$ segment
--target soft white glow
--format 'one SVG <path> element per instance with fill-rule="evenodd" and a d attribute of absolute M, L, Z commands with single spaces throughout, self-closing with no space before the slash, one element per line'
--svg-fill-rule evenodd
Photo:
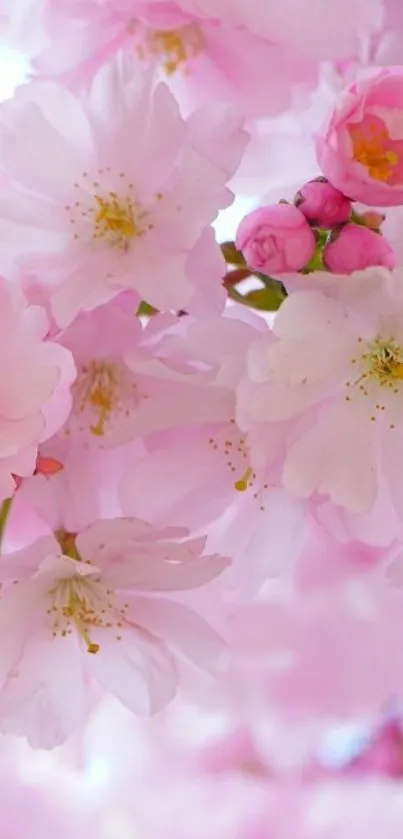
<path fill-rule="evenodd" d="M 214 224 L 217 240 L 221 242 L 234 239 L 238 225 L 244 216 L 249 210 L 253 209 L 256 204 L 256 199 L 240 195 L 235 197 L 235 199 L 232 205 L 227 209 L 220 212 Z"/>
<path fill-rule="evenodd" d="M 0 43 L 0 101 L 10 98 L 13 94 L 16 88 L 26 80 L 29 72 L 29 63 L 26 57 L 20 52 L 7 45 Z"/>

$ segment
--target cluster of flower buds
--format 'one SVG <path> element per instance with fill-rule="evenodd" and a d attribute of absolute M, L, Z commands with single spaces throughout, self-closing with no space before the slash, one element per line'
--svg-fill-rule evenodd
<path fill-rule="evenodd" d="M 239 226 L 236 239 L 237 248 L 242 252 L 248 265 L 254 270 L 268 276 L 298 272 L 306 273 L 316 270 L 326 270 L 338 274 L 347 274 L 373 266 L 383 266 L 393 270 L 396 263 L 394 249 L 381 233 L 381 226 L 385 216 L 378 212 L 359 212 L 354 209 L 352 201 L 324 177 L 320 176 L 313 180 L 306 182 L 296 194 L 293 204 L 283 201 L 277 204 L 259 207 L 246 216 Z"/>

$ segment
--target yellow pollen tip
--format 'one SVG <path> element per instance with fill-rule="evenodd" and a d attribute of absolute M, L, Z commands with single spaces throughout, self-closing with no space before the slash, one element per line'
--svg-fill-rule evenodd
<path fill-rule="evenodd" d="M 250 478 L 251 478 L 253 474 L 253 470 L 249 467 L 244 474 L 241 479 L 237 480 L 234 484 L 235 489 L 240 492 L 245 492 L 248 488 L 248 482 Z"/>
<path fill-rule="evenodd" d="M 395 378 L 397 378 L 401 380 L 403 380 L 403 363 L 398 363 L 394 368 L 393 373 Z"/>
<path fill-rule="evenodd" d="M 93 654 L 99 653 L 100 647 L 98 644 L 91 643 L 87 646 L 87 649 L 88 653 Z"/>

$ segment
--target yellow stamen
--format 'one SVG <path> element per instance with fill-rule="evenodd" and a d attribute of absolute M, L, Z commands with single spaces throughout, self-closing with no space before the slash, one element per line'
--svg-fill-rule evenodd
<path fill-rule="evenodd" d="M 99 651 L 100 647 L 98 644 L 92 642 L 86 629 L 80 617 L 80 611 L 82 607 L 81 603 L 72 597 L 70 598 L 69 604 L 65 609 L 65 617 L 71 617 L 79 634 L 83 640 L 87 648 L 88 653 L 95 654 Z"/>
<path fill-rule="evenodd" d="M 167 75 L 172 75 L 181 67 L 187 64 L 189 60 L 195 57 L 201 52 L 204 47 L 204 41 L 202 33 L 199 27 L 194 24 L 189 24 L 178 29 L 170 30 L 158 30 L 149 32 L 145 40 L 145 46 L 148 51 L 161 58 L 162 66 Z M 140 56 L 144 57 L 144 52 L 140 46 L 139 51 Z"/>
<path fill-rule="evenodd" d="M 108 421 L 113 410 L 119 403 L 119 384 L 117 371 L 113 363 L 101 361 L 95 361 L 82 368 L 81 374 L 77 380 L 74 390 L 78 399 L 77 409 L 81 412 L 88 408 L 92 409 L 96 418 L 96 422 L 90 425 L 90 431 L 96 436 L 103 436 L 105 432 L 105 426 Z"/>
<path fill-rule="evenodd" d="M 55 587 L 49 593 L 54 600 L 55 604 L 48 612 L 55 615 L 54 636 L 60 633 L 64 638 L 68 633 L 72 623 L 84 642 L 89 653 L 96 654 L 101 646 L 92 642 L 86 626 L 103 626 L 103 621 L 91 605 L 91 584 L 83 578 L 75 577 L 65 579 L 61 579 Z"/>
<path fill-rule="evenodd" d="M 66 578 L 60 578 L 48 593 L 51 604 L 47 610 L 51 626 L 53 637 L 60 637 L 64 638 L 77 633 L 84 643 L 89 654 L 94 655 L 102 648 L 91 639 L 91 629 L 111 630 L 118 641 L 122 639 L 121 629 L 125 622 L 129 603 L 122 603 L 115 596 L 114 592 L 104 587 L 99 579 L 95 579 L 91 576 L 73 573 L 73 575 Z"/>
<path fill-rule="evenodd" d="M 350 127 L 349 131 L 353 146 L 353 159 L 367 168 L 369 175 L 374 179 L 383 182 L 387 182 L 393 174 L 393 168 L 399 163 L 399 158 L 396 152 L 386 149 L 385 145 L 390 139 L 386 130 L 376 126 L 369 128 L 367 133 L 364 133 L 360 127 Z"/>
<path fill-rule="evenodd" d="M 248 488 L 248 482 L 250 478 L 251 478 L 253 474 L 253 470 L 250 468 L 248 468 L 240 479 L 235 482 L 234 486 L 237 491 L 242 492 L 246 491 Z"/>
<path fill-rule="evenodd" d="M 95 195 L 95 200 L 98 206 L 98 210 L 95 216 L 94 238 L 107 238 L 110 244 L 113 244 L 119 247 L 127 247 L 130 240 L 140 232 L 140 228 L 136 224 L 134 217 L 132 204 L 130 200 L 119 199 L 111 195 L 108 200 Z"/>

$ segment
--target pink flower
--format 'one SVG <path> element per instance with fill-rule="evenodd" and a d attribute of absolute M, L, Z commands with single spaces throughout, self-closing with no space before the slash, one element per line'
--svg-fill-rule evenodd
<path fill-rule="evenodd" d="M 58 341 L 72 352 L 77 368 L 77 378 L 72 388 L 72 409 L 64 427 L 39 450 L 42 457 L 54 459 L 64 467 L 57 473 L 37 474 L 31 479 L 24 479 L 18 493 L 18 504 L 6 530 L 13 545 L 25 530 L 20 526 L 28 505 L 54 531 L 61 527 L 73 532 L 79 531 L 98 518 L 121 514 L 117 491 L 124 472 L 134 469 L 131 479 L 145 467 L 144 489 L 134 513 L 156 523 L 153 503 L 147 507 L 150 499 L 163 506 L 169 499 L 162 496 L 163 476 L 157 472 L 153 486 L 153 462 L 144 462 L 145 446 L 158 432 L 176 439 L 180 448 L 175 475 L 179 476 L 179 462 L 183 459 L 186 446 L 185 437 L 208 439 L 210 426 L 227 425 L 234 413 L 234 389 L 224 386 L 225 367 L 228 375 L 234 376 L 230 369 L 244 364 L 246 335 L 256 334 L 241 323 L 238 331 L 234 320 L 232 344 L 229 333 L 225 340 L 226 319 L 209 321 L 203 333 L 203 324 L 186 317 L 179 318 L 169 315 L 154 315 L 145 328 L 134 314 L 137 307 L 135 298 L 129 291 L 102 306 L 78 316 L 72 324 L 58 336 Z M 188 524 L 187 507 L 183 506 L 181 518 L 166 523 Z M 214 339 L 217 343 L 216 357 L 212 348 Z M 203 340 L 209 340 L 210 347 L 203 347 Z M 255 319 L 264 328 L 263 320 Z M 220 511 L 224 502 L 219 498 Z M 232 360 L 228 357 L 231 346 Z"/>
<path fill-rule="evenodd" d="M 340 224 L 348 221 L 351 215 L 351 202 L 339 191 L 323 178 L 317 178 L 306 183 L 299 191 L 295 199 L 295 204 L 302 212 L 308 221 L 318 227 L 327 228 L 332 228 Z"/>
<path fill-rule="evenodd" d="M 125 288 L 134 289 L 140 297 L 159 309 L 197 309 L 201 305 L 198 284 L 206 282 L 219 287 L 225 268 L 210 227 L 219 209 L 231 203 L 232 195 L 225 185 L 238 163 L 247 138 L 233 109 L 217 106 L 204 123 L 195 114 L 187 124 L 180 116 L 175 99 L 164 84 L 153 90 L 150 77 L 137 74 L 129 55 L 105 67 L 95 80 L 89 98 L 75 99 L 65 88 L 51 83 L 33 83 L 19 89 L 13 100 L 2 104 L 1 159 L 14 184 L 1 195 L 0 206 L 1 227 L 8 242 L 8 255 L 13 255 L 30 273 L 36 272 L 48 287 L 55 319 L 62 327 L 71 322 L 80 310 L 90 310 L 110 299 Z M 223 296 L 213 295 L 212 309 L 220 311 L 224 303 Z M 44 170 L 37 158 L 45 153 L 52 162 Z M 202 271 L 198 265 L 199 259 L 202 242 Z M 205 307 L 208 296 L 206 291 L 202 297 Z"/>
<path fill-rule="evenodd" d="M 381 234 L 363 226 L 352 223 L 342 227 L 339 231 L 335 231 L 323 252 L 323 259 L 326 267 L 334 273 L 341 274 L 350 274 L 357 270 L 362 270 L 369 267 L 383 265 L 392 270 L 396 265 L 396 257 L 393 249 L 389 243 Z"/>
<path fill-rule="evenodd" d="M 3 359 L 0 393 L 1 404 L 0 501 L 12 496 L 16 487 L 13 475 L 24 476 L 32 474 L 35 469 L 39 443 L 53 435 L 62 425 L 68 415 L 71 405 L 70 387 L 74 380 L 76 372 L 71 354 L 68 350 L 47 339 L 48 325 L 45 313 L 40 307 L 28 305 L 15 287 L 0 277 L 0 327 L 3 345 L 2 351 Z"/>
<path fill-rule="evenodd" d="M 156 529 L 134 518 L 96 522 L 74 540 L 65 539 L 65 549 L 77 560 L 64 555 L 54 539 L 45 537 L 24 550 L 3 558 L 1 577 L 3 585 L 0 606 L 0 624 L 9 642 L 4 646 L 0 666 L 0 726 L 2 730 L 25 735 L 34 746 L 50 748 L 64 741 L 77 726 L 85 713 L 90 682 L 95 681 L 103 689 L 114 694 L 135 714 L 155 713 L 170 701 L 176 690 L 178 678 L 176 659 L 183 658 L 197 668 L 213 670 L 222 651 L 222 641 L 201 617 L 181 603 L 154 595 L 163 592 L 183 591 L 203 585 L 222 572 L 229 562 L 220 556 L 202 556 L 205 539 L 182 541 L 187 532 L 176 528 Z"/>
<path fill-rule="evenodd" d="M 99 67 L 119 49 L 124 48 L 135 56 L 143 70 L 156 63 L 163 79 L 167 80 L 181 103 L 188 112 L 203 101 L 211 106 L 212 100 L 227 101 L 237 105 L 247 116 L 256 117 L 277 114 L 289 107 L 295 93 L 307 91 L 317 83 L 318 65 L 309 55 L 304 56 L 269 37 L 264 39 L 238 23 L 236 10 L 228 14 L 220 5 L 188 8 L 181 2 L 153 2 L 149 0 L 124 0 L 118 4 L 113 0 L 100 3 L 96 0 L 81 3 L 47 0 L 45 7 L 45 21 L 50 43 L 34 64 L 40 73 L 49 77 L 62 76 L 64 80 L 75 86 L 89 81 Z"/>
<path fill-rule="evenodd" d="M 376 69 L 351 85 L 340 97 L 323 131 L 317 139 L 317 157 L 323 173 L 334 186 L 353 199 L 371 205 L 389 206 L 403 203 L 403 133 L 400 116 L 403 112 L 403 71 L 400 66 L 384 69 Z"/>
<path fill-rule="evenodd" d="M 315 249 L 315 237 L 302 212 L 292 205 L 285 203 L 271 206 L 260 207 L 248 214 L 242 221 L 238 229 L 236 237 L 236 247 L 243 253 L 248 264 L 253 269 L 267 275 L 301 271 L 313 256 Z"/>
<path fill-rule="evenodd" d="M 146 451 L 140 458 L 136 451 L 128 455 L 119 494 L 122 511 L 127 515 L 137 514 L 159 527 L 171 523 L 208 532 L 208 544 L 214 550 L 232 556 L 232 566 L 226 577 L 226 586 L 241 596 L 258 590 L 268 575 L 285 574 L 298 553 L 305 530 L 304 509 L 278 485 L 277 463 L 255 469 L 251 459 L 251 442 L 236 422 L 236 387 L 244 371 L 248 348 L 267 331 L 264 321 L 245 312 L 241 319 L 228 313 L 227 317 L 184 325 L 185 331 L 180 346 L 183 355 L 187 352 L 192 368 L 197 369 L 208 362 L 216 372 L 213 380 L 205 389 L 204 416 L 200 405 L 198 421 L 189 417 L 189 403 L 194 401 L 190 388 L 175 403 L 177 418 L 176 427 L 144 438 Z M 212 422 L 206 408 L 216 398 L 218 411 L 224 387 L 227 395 L 228 414 L 219 421 Z"/>
<path fill-rule="evenodd" d="M 381 29 L 384 17 L 383 6 L 376 0 L 341 0 L 337 8 L 331 0 L 317 0 L 304 4 L 303 14 L 300 0 L 286 0 L 282 3 L 267 2 L 267 0 L 254 0 L 253 4 L 246 0 L 239 0 L 236 4 L 221 0 L 220 4 L 232 15 L 235 6 L 238 22 L 263 36 L 294 48 L 299 54 L 308 55 L 316 60 L 344 61 L 362 57 L 362 40 Z M 215 8 L 214 0 L 179 0 L 185 8 Z"/>
<path fill-rule="evenodd" d="M 380 492 L 387 492 L 387 503 L 403 521 L 402 467 L 403 435 L 402 411 L 403 407 L 403 333 L 401 276 L 378 268 L 353 275 L 346 281 L 320 274 L 311 275 L 318 288 L 293 293 L 283 303 L 274 321 L 274 340 L 262 341 L 250 355 L 249 375 L 250 386 L 239 408 L 243 413 L 241 426 L 246 430 L 256 423 L 267 424 L 269 442 L 271 429 L 283 431 L 284 458 L 283 481 L 286 488 L 296 496 L 308 498 L 316 494 L 354 513 L 368 513 L 373 507 Z M 273 441 L 259 451 L 260 462 L 273 458 Z"/>
<path fill-rule="evenodd" d="M 379 714 L 384 705 L 403 695 L 403 668 L 399 645 L 403 621 L 401 597 L 389 587 L 378 570 L 350 577 L 321 589 L 302 591 L 291 584 L 271 589 L 264 600 L 236 607 L 231 618 L 233 659 L 233 674 L 232 689 L 256 720 L 269 711 L 287 723 L 306 725 L 314 720 L 320 722 L 362 718 Z"/>

